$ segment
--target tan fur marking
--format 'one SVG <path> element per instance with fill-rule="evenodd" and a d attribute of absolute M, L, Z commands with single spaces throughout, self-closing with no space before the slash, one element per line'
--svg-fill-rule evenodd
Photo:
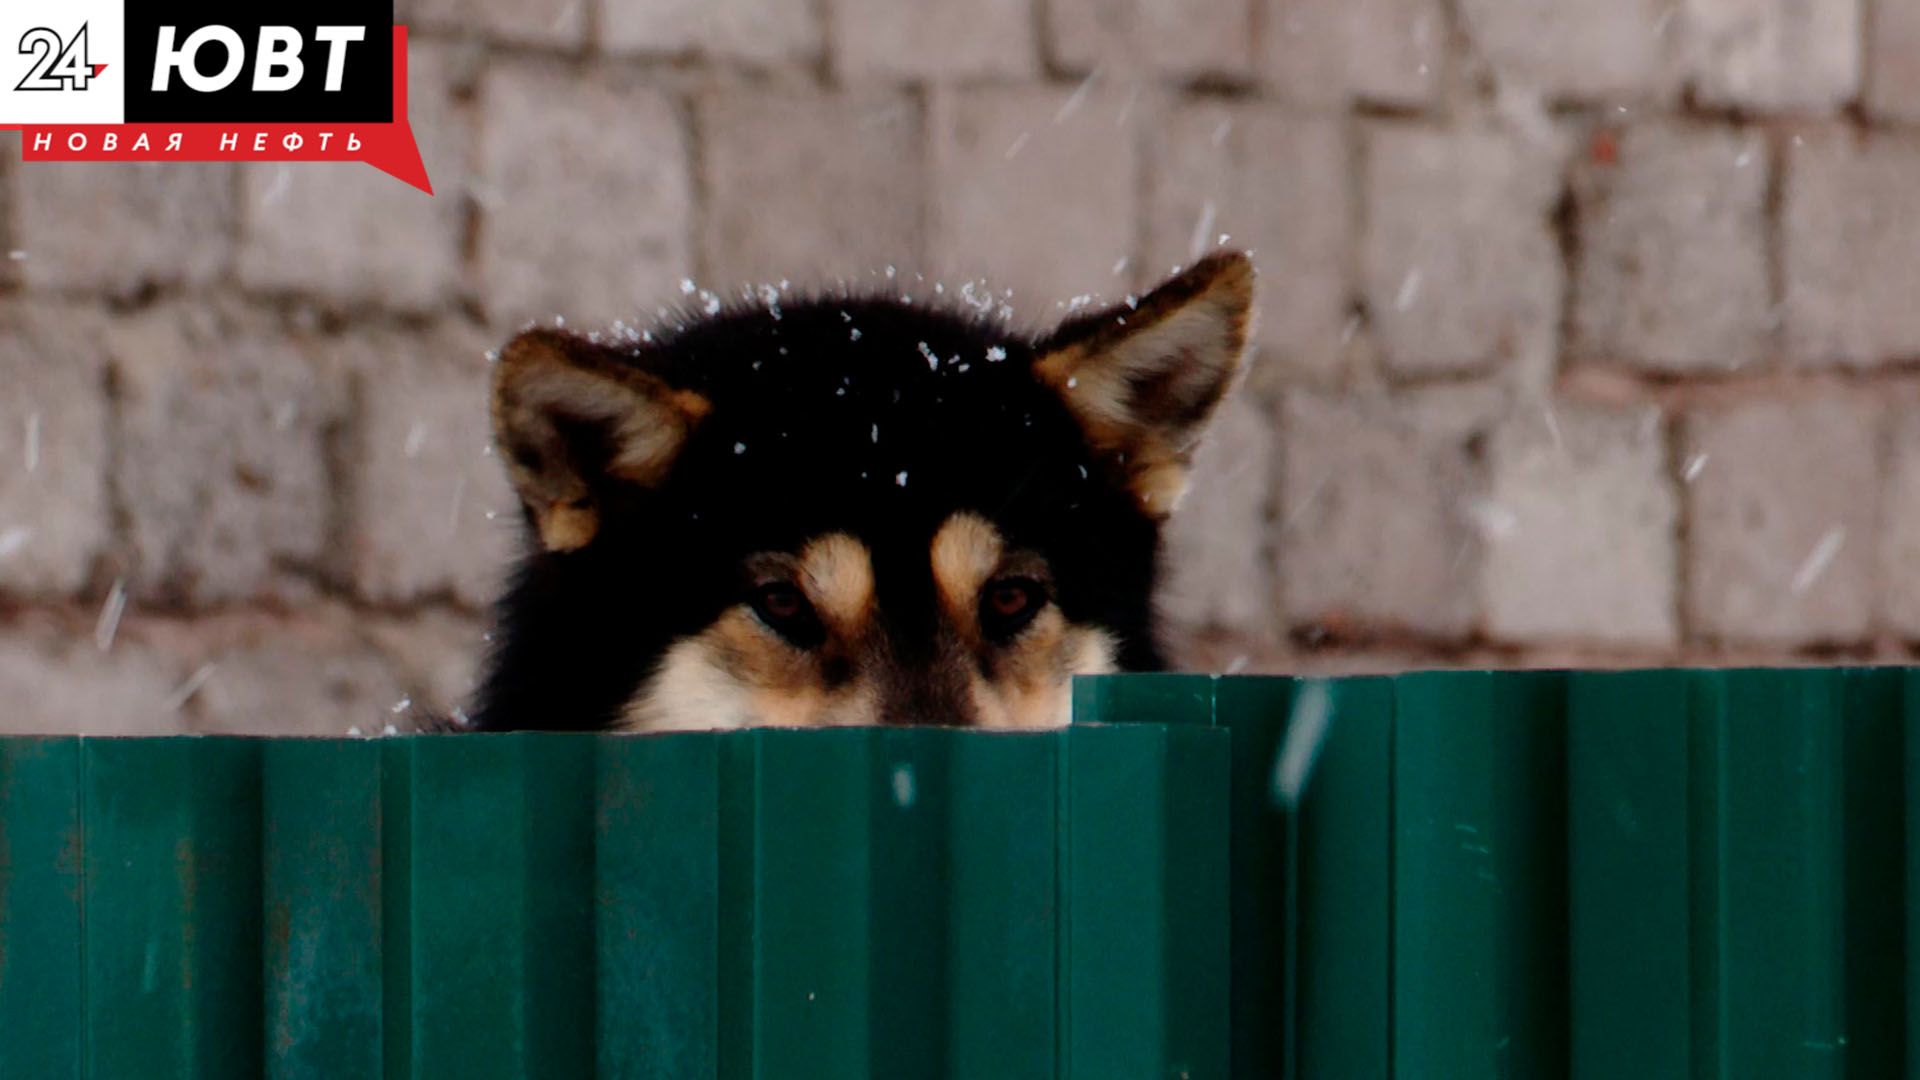
<path fill-rule="evenodd" d="M 669 649 L 656 672 L 624 710 L 622 729 L 636 731 L 710 730 L 746 728 L 758 722 L 750 689 L 717 662 L 710 643 L 698 637 L 679 642 Z"/>
<path fill-rule="evenodd" d="M 597 531 L 598 523 L 597 512 L 589 506 L 555 504 L 545 514 L 536 514 L 536 520 L 542 543 L 551 551 L 570 551 L 585 546 Z"/>
<path fill-rule="evenodd" d="M 1172 459 L 1138 464 L 1131 470 L 1131 486 L 1144 512 L 1151 516 L 1163 518 L 1175 512 L 1187 489 L 1188 472 L 1185 465 Z"/>
<path fill-rule="evenodd" d="M 857 679 L 839 688 L 828 689 L 820 675 L 817 658 L 786 645 L 743 608 L 734 608 L 701 634 L 673 645 L 657 671 L 625 709 L 625 729 L 637 731 L 701 730 L 765 726 L 800 727 L 867 725 L 878 723 L 877 693 L 869 682 Z"/>
<path fill-rule="evenodd" d="M 954 626 L 971 642 L 978 638 L 978 599 L 981 588 L 996 573 L 1002 558 L 1003 542 L 996 528 L 982 517 L 969 513 L 959 513 L 948 518 L 935 535 L 930 551 L 933 574 L 943 607 Z"/>
<path fill-rule="evenodd" d="M 1056 608 L 1043 612 L 991 670 L 992 677 L 973 676 L 972 695 L 980 728 L 1024 730 L 1064 726 L 1071 718 L 1071 678 L 1075 675 L 1105 674 L 1115 670 L 1113 640 L 1102 630 L 1068 624 Z"/>
<path fill-rule="evenodd" d="M 868 549 L 859 541 L 848 534 L 834 533 L 815 539 L 804 548 L 800 557 L 801 586 L 830 630 L 843 639 L 857 638 L 866 631 L 875 602 L 873 570 Z"/>
<path fill-rule="evenodd" d="M 696 424 L 712 412 L 712 403 L 701 395 L 692 391 L 674 390 L 669 395 L 666 401 L 691 424 Z"/>

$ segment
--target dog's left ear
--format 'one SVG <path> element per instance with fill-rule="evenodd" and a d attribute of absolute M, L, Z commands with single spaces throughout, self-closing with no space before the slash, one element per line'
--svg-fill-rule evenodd
<path fill-rule="evenodd" d="M 583 548 L 600 531 L 602 498 L 613 483 L 652 487 L 660 484 L 694 427 L 710 410 L 710 402 L 695 392 L 675 388 L 610 347 L 558 330 L 538 329 L 521 333 L 501 351 L 494 373 L 491 409 L 496 441 L 514 487 L 532 517 L 544 548 L 558 552 Z"/>
<path fill-rule="evenodd" d="M 1094 447 L 1118 462 L 1142 508 L 1157 519 L 1169 515 L 1184 491 L 1195 443 L 1241 370 L 1252 311 L 1254 268 L 1246 254 L 1229 252 L 1212 255 L 1164 283 L 1133 306 L 1120 306 L 1067 323 L 1038 348 L 1034 374 L 1062 397 Z"/>

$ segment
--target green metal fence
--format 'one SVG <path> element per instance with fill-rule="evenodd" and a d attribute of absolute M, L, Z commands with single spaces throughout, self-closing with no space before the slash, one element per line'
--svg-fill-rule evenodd
<path fill-rule="evenodd" d="M 652 737 L 428 736 L 377 741 L 0 739 L 0 1078 L 204 1076 L 815 1076 L 1839 1078 L 1920 1075 L 1906 1036 L 1915 1005 L 1907 897 L 1920 833 L 1920 693 L 1904 671 L 1419 675 L 1307 685 L 1284 679 L 1123 676 L 1078 684 L 1075 728 L 1030 736 L 926 730 L 777 731 Z M 1290 813 L 1276 797 L 1276 764 L 1288 725 L 1328 720 L 1302 804 Z"/>
<path fill-rule="evenodd" d="M 1858 669 L 1700 672 L 1434 674 L 1330 682 L 1330 730 L 1298 813 L 1283 814 L 1271 799 L 1275 753 L 1303 685 L 1288 680 L 1165 678 L 1090 682 L 1079 687 L 1078 713 L 1120 722 L 1186 716 L 1228 728 L 1232 737 L 1233 1072 L 1236 1076 L 1671 1078 L 1727 1080 L 1920 1076 L 1920 1046 L 1907 1038 L 1920 1007 L 1920 964 L 1909 961 L 1908 939 L 1920 940 L 1920 915 L 1906 897 L 1920 894 L 1920 672 Z"/>

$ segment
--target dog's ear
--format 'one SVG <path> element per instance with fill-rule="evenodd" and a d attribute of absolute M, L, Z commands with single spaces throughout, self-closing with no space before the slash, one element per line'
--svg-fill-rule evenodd
<path fill-rule="evenodd" d="M 541 329 L 521 333 L 501 351 L 493 377 L 491 411 L 497 446 L 516 490 L 534 519 L 542 544 L 550 551 L 574 551 L 591 541 L 600 527 L 600 498 L 610 482 L 625 482 L 647 487 L 659 484 L 694 427 L 711 408 L 706 399 L 693 392 L 673 388 L 616 351 L 565 332 Z"/>
<path fill-rule="evenodd" d="M 1135 305 L 1123 305 L 1067 323 L 1038 349 L 1034 374 L 1062 397 L 1094 448 L 1116 460 L 1144 511 L 1157 518 L 1170 514 L 1184 490 L 1193 450 L 1209 419 L 1239 374 L 1251 326 L 1254 269 L 1247 255 L 1230 252 L 1212 255 L 1161 285 Z"/>

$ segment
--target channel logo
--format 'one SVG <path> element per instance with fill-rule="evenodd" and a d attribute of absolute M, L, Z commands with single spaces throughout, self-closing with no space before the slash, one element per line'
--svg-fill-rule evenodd
<path fill-rule="evenodd" d="M 431 194 L 431 185 L 407 119 L 407 29 L 392 24 L 392 1 L 342 0 L 270 5 L 232 0 L 180 3 L 167 0 L 10 0 L 0 7 L 0 130 L 20 130 L 25 161 L 363 161 Z"/>
<path fill-rule="evenodd" d="M 43 27 L 37 27 L 23 35 L 20 42 L 20 52 L 32 54 L 34 58 L 28 72 L 14 88 L 21 91 L 86 90 L 93 78 L 101 74 L 107 65 L 90 63 L 87 46 L 88 34 L 87 25 L 83 24 L 70 41 L 63 41 L 56 31 Z"/>

